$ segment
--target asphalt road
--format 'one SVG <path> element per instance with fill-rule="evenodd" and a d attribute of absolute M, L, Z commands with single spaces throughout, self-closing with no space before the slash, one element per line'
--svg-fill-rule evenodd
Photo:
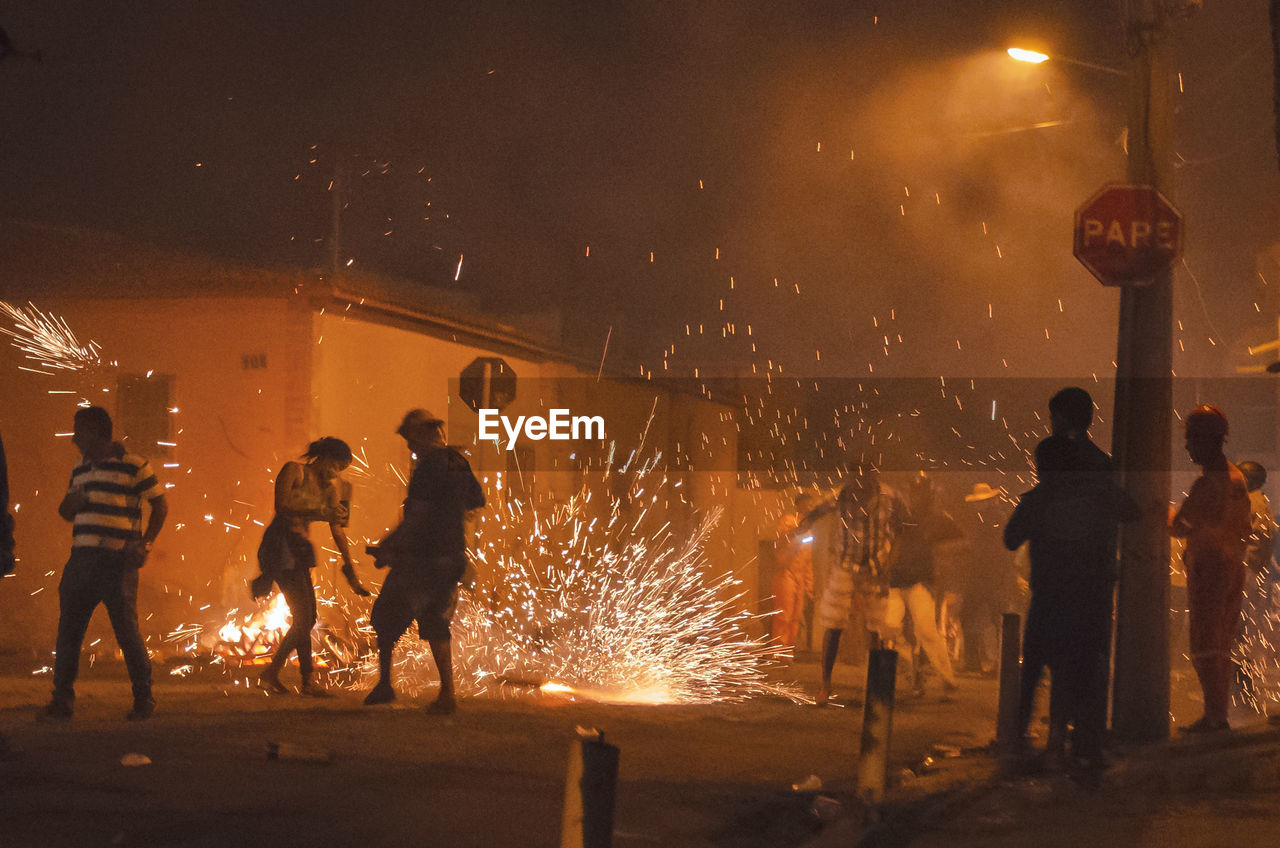
<path fill-rule="evenodd" d="M 442 718 L 423 713 L 426 697 L 377 708 L 362 708 L 358 692 L 323 701 L 261 694 L 219 679 L 165 681 L 157 686 L 158 712 L 149 723 L 128 724 L 129 686 L 118 669 L 98 667 L 83 675 L 75 719 L 65 724 L 38 723 L 34 717 L 47 697 L 48 677 L 0 677 L 0 727 L 22 754 L 0 764 L 0 844 L 8 846 L 221 846 L 230 845 L 559 846 L 567 758 L 576 726 L 600 728 L 621 750 L 614 846 L 794 846 L 808 841 L 822 825 L 812 810 L 814 794 L 793 792 L 791 785 L 817 774 L 824 794 L 847 804 L 852 797 L 862 710 L 803 706 L 779 698 L 696 706 L 617 706 L 523 697 L 465 699 L 458 715 Z M 995 681 L 962 678 L 956 699 L 943 703 L 935 684 L 924 699 L 901 699 L 894 719 L 893 772 L 917 761 L 938 742 L 967 748 L 988 742 L 994 726 Z M 331 754 L 329 763 L 267 759 L 270 742 Z M 778 679 L 799 682 L 812 691 L 817 669 L 810 663 L 779 670 Z M 863 670 L 840 666 L 836 682 L 862 683 Z M 147 756 L 149 765 L 126 767 L 121 758 L 130 753 Z M 842 690 L 855 696 L 860 684 Z"/>

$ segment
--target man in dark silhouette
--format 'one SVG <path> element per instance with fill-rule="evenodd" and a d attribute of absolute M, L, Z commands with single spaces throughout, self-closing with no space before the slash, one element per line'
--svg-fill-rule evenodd
<path fill-rule="evenodd" d="M 1080 387 L 1067 387 L 1056 393 L 1048 402 L 1052 434 L 1066 437 L 1076 444 L 1080 455 L 1075 466 L 1085 471 L 1110 472 L 1114 469 L 1111 457 L 1091 440 L 1089 433 L 1093 420 L 1094 407 L 1091 395 Z"/>
<path fill-rule="evenodd" d="M 1087 770 L 1103 768 L 1102 747 L 1106 714 L 1095 706 L 1104 703 L 1108 686 L 1107 659 L 1111 623 L 1116 523 L 1137 518 L 1137 506 L 1108 476 L 1082 470 L 1080 447 L 1064 434 L 1046 438 L 1035 449 L 1038 486 L 1022 495 L 1004 530 L 1004 543 L 1011 551 L 1029 541 L 1031 598 L 1025 630 L 1019 713 L 1019 739 L 1025 739 L 1041 674 L 1047 666 L 1052 676 L 1049 741 L 1046 752 L 1051 760 L 1064 760 L 1067 723 L 1075 725 L 1071 752 Z"/>
<path fill-rule="evenodd" d="M 1109 490 L 1115 483 L 1112 457 L 1091 441 L 1089 430 L 1093 422 L 1094 404 L 1091 395 L 1083 388 L 1072 386 L 1060 390 L 1048 401 L 1052 434 L 1068 437 L 1077 447 L 1077 456 L 1073 464 L 1073 477 L 1097 491 Z M 1094 701 L 1090 704 L 1091 716 L 1084 721 L 1088 727 L 1098 727 L 1105 731 L 1110 685 L 1111 637 L 1111 623 L 1114 618 L 1114 560 L 1118 537 L 1115 531 L 1105 540 L 1111 552 L 1113 577 L 1111 590 L 1106 599 L 1107 613 L 1106 642 L 1100 647 L 1099 659 L 1100 667 L 1094 670 L 1094 683 L 1090 688 Z"/>
<path fill-rule="evenodd" d="M 886 632 L 892 637 L 901 632 L 905 617 L 909 614 L 916 645 L 942 680 L 944 692 L 949 693 L 957 689 L 951 659 L 944 637 L 938 630 L 935 591 L 940 583 L 938 552 L 942 547 L 959 543 L 964 537 L 955 520 L 939 504 L 934 480 L 925 470 L 915 473 L 908 489 L 910 518 L 899 538 L 899 551 L 889 575 L 889 599 L 886 615 Z M 921 664 L 917 656 L 913 668 L 912 694 L 917 697 L 924 696 L 924 685 Z"/>
<path fill-rule="evenodd" d="M 373 551 L 377 566 L 391 568 L 370 614 L 377 637 L 380 676 L 377 685 L 366 695 L 365 705 L 385 704 L 396 698 L 391 680 L 394 645 L 416 619 L 420 638 L 427 640 L 441 680 L 440 696 L 427 708 L 431 714 L 452 714 L 457 707 L 451 656 L 451 617 L 455 593 L 467 565 L 464 522 L 467 512 L 485 506 L 484 493 L 462 454 L 445 443 L 443 420 L 420 408 L 406 414 L 397 432 L 406 441 L 416 461 L 409 485 L 401 523 Z"/>

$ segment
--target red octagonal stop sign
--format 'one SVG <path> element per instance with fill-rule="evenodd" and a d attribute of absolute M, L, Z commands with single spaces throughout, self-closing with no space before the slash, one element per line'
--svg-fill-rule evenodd
<path fill-rule="evenodd" d="M 1180 214 L 1154 187 L 1143 185 L 1113 184 L 1104 187 L 1075 212 L 1074 254 L 1105 286 L 1144 285 L 1182 253 L 1182 219 Z"/>

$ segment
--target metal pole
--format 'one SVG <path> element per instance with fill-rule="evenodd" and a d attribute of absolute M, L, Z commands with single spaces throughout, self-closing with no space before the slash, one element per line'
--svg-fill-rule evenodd
<path fill-rule="evenodd" d="M 1167 511 L 1169 501 L 1172 424 L 1172 271 L 1165 268 L 1146 286 L 1124 286 L 1121 291 L 1112 448 L 1122 484 L 1143 510 L 1140 520 L 1121 528 L 1112 725 L 1119 736 L 1136 740 L 1167 738 L 1169 731 L 1169 661 L 1168 657 L 1169 555 Z M 1169 125 L 1168 80 L 1170 69 L 1162 0 L 1127 0 L 1125 29 L 1130 53 L 1131 94 L 1128 139 L 1128 181 L 1154 186 L 1168 197 L 1171 186 L 1168 151 Z"/>
<path fill-rule="evenodd" d="M 869 653 L 860 756 L 857 773 L 857 791 L 860 798 L 870 804 L 877 804 L 883 799 L 886 783 L 894 701 L 897 652 L 891 649 L 878 648 Z"/>
<path fill-rule="evenodd" d="M 580 737 L 571 743 L 562 822 L 561 848 L 609 848 L 612 844 L 614 812 L 620 752 L 618 747 L 604 742 L 603 732 L 593 730 L 585 733 L 580 729 Z"/>
<path fill-rule="evenodd" d="M 1018 614 L 1006 613 L 1002 615 L 1001 644 L 996 736 L 997 749 L 1001 751 L 1013 751 L 1018 743 L 1018 716 L 1020 696 L 1021 661 L 1021 619 Z"/>

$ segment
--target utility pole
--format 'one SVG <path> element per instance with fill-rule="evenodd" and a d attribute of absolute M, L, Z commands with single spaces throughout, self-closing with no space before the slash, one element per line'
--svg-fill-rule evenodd
<path fill-rule="evenodd" d="M 1122 484 L 1143 511 L 1139 521 L 1121 526 L 1112 727 L 1118 736 L 1133 740 L 1165 739 L 1170 732 L 1169 606 L 1169 572 L 1170 550 L 1167 514 L 1169 504 L 1172 424 L 1172 270 L 1166 266 L 1146 286 L 1125 286 L 1121 289 L 1112 447 Z M 1176 0 L 1125 0 L 1125 32 L 1129 55 L 1130 103 L 1128 126 L 1128 182 L 1152 186 L 1171 197 L 1169 80 L 1170 66 L 1167 29 Z"/>

